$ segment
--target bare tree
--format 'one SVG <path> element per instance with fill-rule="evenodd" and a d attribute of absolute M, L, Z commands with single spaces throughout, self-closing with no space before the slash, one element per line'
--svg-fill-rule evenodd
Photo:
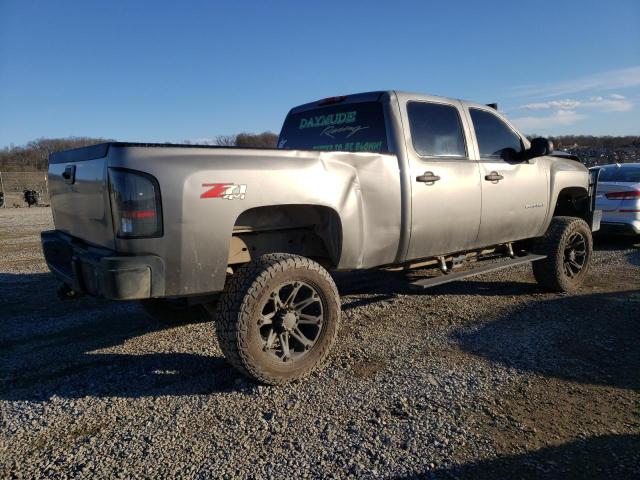
<path fill-rule="evenodd" d="M 215 141 L 215 145 L 222 146 L 236 146 L 236 135 L 220 135 L 216 137 Z"/>
<path fill-rule="evenodd" d="M 250 148 L 276 148 L 278 136 L 270 131 L 257 134 L 247 133 L 240 133 L 236 135 L 221 135 L 216 138 L 215 144 L 221 146 L 230 146 Z"/>
<path fill-rule="evenodd" d="M 278 136 L 271 132 L 264 132 L 259 134 L 241 133 L 236 136 L 236 146 L 241 147 L 264 148 L 275 148 L 277 145 Z"/>

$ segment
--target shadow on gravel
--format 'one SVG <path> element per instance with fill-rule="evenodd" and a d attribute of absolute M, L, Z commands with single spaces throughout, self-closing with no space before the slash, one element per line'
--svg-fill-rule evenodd
<path fill-rule="evenodd" d="M 545 293 L 546 291 L 534 282 L 504 281 L 485 281 L 469 279 L 467 280 L 459 281 L 430 288 L 427 292 L 433 295 L 469 295 L 492 296 L 521 296 Z"/>
<path fill-rule="evenodd" d="M 625 255 L 630 264 L 636 266 L 640 266 L 640 237 L 620 237 L 604 236 L 596 238 L 594 248 L 598 250 L 617 250 L 632 249 L 633 251 Z"/>
<path fill-rule="evenodd" d="M 615 250 L 633 248 L 640 248 L 640 236 L 622 235 L 604 234 L 596 231 L 593 236 L 595 249 L 600 250 Z"/>
<path fill-rule="evenodd" d="M 420 473 L 400 478 L 469 479 L 596 479 L 637 479 L 640 472 L 640 435 L 610 435 L 581 439 L 568 443 L 522 454 L 501 457 L 494 459 Z"/>
<path fill-rule="evenodd" d="M 603 251 L 618 250 L 625 250 L 632 249 L 636 251 L 626 255 L 628 260 L 633 265 L 640 266 L 640 237 L 613 235 L 596 233 L 594 236 L 594 249 Z"/>
<path fill-rule="evenodd" d="M 494 321 L 484 324 L 477 329 L 463 329 L 453 334 L 454 339 L 464 351 L 517 369 L 584 383 L 605 385 L 636 390 L 640 389 L 640 314 L 640 290 L 623 292 L 574 296 L 534 302 L 506 313 Z"/>
<path fill-rule="evenodd" d="M 17 275 L 0 274 L 0 400 L 45 400 L 55 396 L 74 398 L 89 396 L 110 396 L 133 397 L 164 395 L 202 394 L 233 389 L 238 376 L 221 357 L 213 357 L 189 353 L 152 353 L 136 355 L 112 353 L 91 353 L 97 350 L 117 346 L 134 337 L 169 328 L 146 317 L 134 302 L 111 302 L 87 297 L 63 303 L 55 294 L 59 284 L 50 273 Z"/>
<path fill-rule="evenodd" d="M 379 296 L 361 300 L 354 307 L 391 299 L 398 295 L 455 295 L 511 296 L 547 293 L 533 279 L 526 281 L 482 281 L 483 276 L 475 277 L 433 287 L 425 291 L 411 288 L 410 283 L 419 279 L 441 275 L 435 267 L 401 271 L 372 270 L 341 272 L 333 272 L 332 275 L 342 296 L 366 294 L 378 295 Z M 616 236 L 600 236 L 595 237 L 595 249 L 606 251 L 626 250 L 635 249 L 630 253 L 626 253 L 627 260 L 631 265 L 640 266 L 640 239 Z M 347 302 L 346 309 L 351 306 Z"/>
<path fill-rule="evenodd" d="M 333 273 L 339 292 L 341 296 L 367 294 L 374 294 L 378 296 L 352 302 L 354 307 L 391 299 L 398 295 L 480 295 L 485 296 L 524 295 L 539 294 L 545 291 L 534 282 L 500 281 L 490 282 L 472 279 L 458 281 L 433 287 L 426 290 L 412 289 L 410 283 L 421 278 L 425 278 L 424 273 L 428 271 L 428 276 L 438 275 L 437 271 L 416 270 L 400 272 L 381 271 L 345 272 Z M 349 302 L 342 307 L 346 309 L 352 308 Z"/>
<path fill-rule="evenodd" d="M 388 294 L 379 294 L 372 297 L 352 301 L 342 304 L 341 308 L 344 311 L 376 303 L 386 301 L 393 299 L 396 295 Z"/>

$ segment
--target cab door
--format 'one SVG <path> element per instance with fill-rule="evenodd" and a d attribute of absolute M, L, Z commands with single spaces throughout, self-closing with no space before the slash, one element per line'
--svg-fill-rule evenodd
<path fill-rule="evenodd" d="M 536 236 L 546 218 L 549 186 L 545 159 L 517 160 L 517 154 L 524 150 L 524 142 L 518 133 L 492 110 L 487 108 L 473 106 L 468 108 L 469 119 L 473 129 L 476 154 L 476 159 L 479 164 L 482 189 L 482 206 L 481 221 L 478 238 L 478 246 L 487 246 Z M 507 150 L 512 148 L 515 152 Z"/>
<path fill-rule="evenodd" d="M 478 163 L 470 157 L 468 145 L 469 134 L 460 102 L 443 100 L 437 97 L 426 97 L 421 101 L 410 100 L 401 104 L 405 135 L 406 150 L 411 174 L 411 234 L 406 259 L 416 259 L 456 252 L 471 248 L 476 245 L 481 213 L 481 189 Z"/>

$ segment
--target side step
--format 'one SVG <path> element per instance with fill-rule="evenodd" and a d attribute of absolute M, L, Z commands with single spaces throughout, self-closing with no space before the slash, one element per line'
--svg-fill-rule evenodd
<path fill-rule="evenodd" d="M 529 254 L 521 257 L 511 258 L 498 262 L 493 262 L 488 265 L 478 267 L 466 271 L 462 271 L 455 273 L 446 274 L 419 280 L 410 284 L 413 287 L 417 289 L 424 289 L 443 284 L 460 280 L 469 277 L 500 270 L 510 267 L 544 259 L 547 255 L 541 255 Z"/>

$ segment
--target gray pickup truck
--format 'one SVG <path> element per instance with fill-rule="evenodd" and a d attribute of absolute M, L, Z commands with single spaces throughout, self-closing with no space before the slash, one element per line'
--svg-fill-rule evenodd
<path fill-rule="evenodd" d="M 492 106 L 433 96 L 387 91 L 328 98 L 293 108 L 285 119 L 276 150 L 164 144 L 109 143 L 52 154 L 49 161 L 49 184 L 55 230 L 42 233 L 43 250 L 50 270 L 65 283 L 60 294 L 65 297 L 87 294 L 118 300 L 142 300 L 143 307 L 160 319 L 182 319 L 214 316 L 220 346 L 228 360 L 242 372 L 263 383 L 278 384 L 306 376 L 325 359 L 336 336 L 340 317 L 340 296 L 328 271 L 381 268 L 434 267 L 434 276 L 414 283 L 417 289 L 512 265 L 531 261 L 536 280 L 545 288 L 565 292 L 580 286 L 592 257 L 592 231 L 598 229 L 600 213 L 594 209 L 595 176 L 574 158 L 554 153 L 549 141 L 538 137 L 530 142 Z"/>

